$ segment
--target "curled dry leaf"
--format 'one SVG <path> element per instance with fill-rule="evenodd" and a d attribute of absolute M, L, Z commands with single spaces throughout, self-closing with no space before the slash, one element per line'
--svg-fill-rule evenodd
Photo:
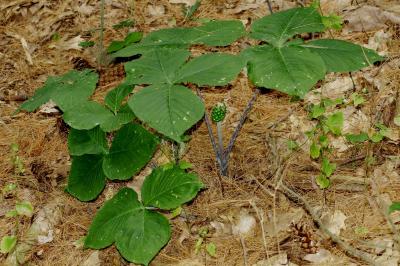
<path fill-rule="evenodd" d="M 336 235 L 340 235 L 341 230 L 346 228 L 345 221 L 347 217 L 344 213 L 339 210 L 335 210 L 334 214 L 328 213 L 324 213 L 321 217 L 321 219 L 323 223 L 330 232 Z"/>
<path fill-rule="evenodd" d="M 398 14 L 390 12 L 374 6 L 365 5 L 355 10 L 349 11 L 343 18 L 349 22 L 345 30 L 351 31 L 355 31 L 359 32 L 364 31 L 379 30 L 377 29 L 387 28 L 386 22 L 390 22 L 394 24 L 400 24 L 400 17 Z"/>
<path fill-rule="evenodd" d="M 351 6 L 352 2 L 352 0 L 334 0 L 336 1 L 328 0 L 321 0 L 320 2 L 322 10 L 324 14 L 338 13 Z"/>
<path fill-rule="evenodd" d="M 244 235 L 252 231 L 256 224 L 256 220 L 255 220 L 254 216 L 250 215 L 246 210 L 241 210 L 240 214 L 237 221 L 236 222 L 232 227 L 232 233 L 235 235 Z"/>
<path fill-rule="evenodd" d="M 83 262 L 82 266 L 100 266 L 101 264 L 101 262 L 99 256 L 99 251 L 95 250 L 97 251 L 92 252 L 88 258 Z"/>
<path fill-rule="evenodd" d="M 309 103 L 317 104 L 320 102 L 321 98 L 321 93 L 323 98 L 335 99 L 340 98 L 345 96 L 346 92 L 347 92 L 353 89 L 353 85 L 352 81 L 350 77 L 343 77 L 339 78 L 336 76 L 331 76 L 332 80 L 325 83 L 322 87 L 315 90 L 310 91 L 305 97 L 305 101 Z"/>
<path fill-rule="evenodd" d="M 49 48 L 51 49 L 68 50 L 81 50 L 82 48 L 82 47 L 78 45 L 85 40 L 80 35 L 77 36 L 70 39 L 66 40 L 66 38 L 63 38 L 55 43 L 50 45 Z"/>
<path fill-rule="evenodd" d="M 277 213 L 277 214 L 274 222 L 274 218 L 271 214 L 268 221 L 264 226 L 265 230 L 268 235 L 268 236 L 273 237 L 275 236 L 282 231 L 285 231 L 289 229 L 291 224 L 295 224 L 299 222 L 303 216 L 305 211 L 301 208 L 295 208 L 297 209 L 292 209 L 288 211 L 284 212 Z"/>
<path fill-rule="evenodd" d="M 369 38 L 368 43 L 369 44 L 365 45 L 366 48 L 378 51 L 379 55 L 383 56 L 387 56 L 388 54 L 388 42 L 392 36 L 390 33 L 386 33 L 383 29 L 378 31 L 373 36 Z"/>
<path fill-rule="evenodd" d="M 155 6 L 151 5 L 147 5 L 149 6 L 147 7 L 149 15 L 155 17 L 159 17 L 164 15 L 165 13 L 165 7 L 162 5 Z"/>

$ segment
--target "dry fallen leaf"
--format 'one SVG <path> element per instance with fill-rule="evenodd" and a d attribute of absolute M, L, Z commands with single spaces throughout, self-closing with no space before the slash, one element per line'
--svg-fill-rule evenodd
<path fill-rule="evenodd" d="M 165 13 L 165 7 L 162 5 L 155 6 L 151 5 L 148 5 L 148 13 L 152 16 L 156 17 L 163 16 Z"/>
<path fill-rule="evenodd" d="M 88 258 L 83 262 L 82 266 L 100 266 L 101 264 L 101 262 L 99 256 L 99 251 L 93 251 Z"/>
<path fill-rule="evenodd" d="M 63 38 L 55 43 L 50 45 L 49 46 L 50 49 L 54 49 L 52 48 L 63 50 L 81 50 L 82 48 L 82 47 L 78 45 L 85 40 L 80 35 L 77 36 L 70 39 L 66 40 L 66 38 Z"/>
<path fill-rule="evenodd" d="M 263 260 L 256 263 L 251 266 L 296 266 L 298 265 L 289 261 L 287 253 L 282 252 L 282 253 L 279 254 L 271 257 L 268 259 Z"/>
<path fill-rule="evenodd" d="M 273 237 L 277 235 L 281 231 L 289 229 L 292 223 L 296 224 L 300 221 L 304 214 L 304 210 L 302 208 L 298 208 L 294 209 L 295 208 L 291 209 L 291 210 L 277 214 L 275 218 L 276 219 L 274 222 L 274 216 L 270 217 L 269 221 L 264 225 L 265 230 L 268 235 L 268 236 Z"/>
<path fill-rule="evenodd" d="M 345 29 L 351 32 L 357 31 L 359 32 L 364 31 L 379 30 L 377 29 L 387 28 L 386 22 L 390 22 L 394 24 L 400 24 L 400 16 L 394 13 L 386 11 L 378 7 L 365 5 L 355 10 L 349 11 L 343 18 L 349 22 Z"/>
<path fill-rule="evenodd" d="M 196 2 L 196 0 L 170 0 L 168 1 L 172 4 L 185 4 L 187 6 L 193 6 Z"/>
<path fill-rule="evenodd" d="M 335 210 L 334 214 L 328 213 L 329 212 L 325 213 L 321 216 L 321 219 L 323 223 L 330 232 L 336 235 L 340 235 L 340 233 L 341 229 L 345 229 L 346 228 L 345 221 L 347 217 L 344 213 L 339 210 Z"/>
<path fill-rule="evenodd" d="M 244 235 L 248 233 L 255 227 L 256 223 L 255 217 L 251 215 L 245 210 L 241 210 L 240 214 L 237 221 L 236 222 L 232 227 L 232 233 L 235 235 Z"/>

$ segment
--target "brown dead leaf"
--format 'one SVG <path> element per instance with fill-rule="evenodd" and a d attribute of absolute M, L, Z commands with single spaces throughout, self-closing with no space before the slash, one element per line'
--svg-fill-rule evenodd
<path fill-rule="evenodd" d="M 343 18 L 349 22 L 345 29 L 351 32 L 358 32 L 365 31 L 378 30 L 383 28 L 387 28 L 386 22 L 390 22 L 394 24 L 400 24 L 400 16 L 396 14 L 382 9 L 374 6 L 365 5 L 355 10 L 349 11 Z"/>

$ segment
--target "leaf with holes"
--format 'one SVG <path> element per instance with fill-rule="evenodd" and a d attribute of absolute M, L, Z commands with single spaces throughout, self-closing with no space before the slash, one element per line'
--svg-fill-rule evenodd
<path fill-rule="evenodd" d="M 153 171 L 145 180 L 142 186 L 141 192 L 143 204 L 148 207 L 156 207 L 165 210 L 170 210 L 178 207 L 184 203 L 193 199 L 203 186 L 196 174 L 187 173 L 178 166 L 175 166 L 170 169 L 165 169 L 161 167 L 153 170 Z"/>
<path fill-rule="evenodd" d="M 69 133 L 68 138 L 68 146 L 70 154 L 76 156 L 80 156 L 86 154 L 100 154 L 108 152 L 108 147 L 107 143 L 106 134 L 98 126 L 90 130 L 77 130 L 72 128 Z"/>
<path fill-rule="evenodd" d="M 243 56 L 248 60 L 248 74 L 251 81 L 257 86 L 279 90 L 292 96 L 304 97 L 307 92 L 315 85 L 317 81 L 323 79 L 326 72 L 325 65 L 321 58 L 317 55 L 304 48 L 296 46 L 288 46 L 279 48 L 268 45 L 250 48 L 244 51 Z"/>
<path fill-rule="evenodd" d="M 82 71 L 72 70 L 61 76 L 57 76 L 49 77 L 42 88 L 38 89 L 32 97 L 26 101 L 20 106 L 19 110 L 24 110 L 30 112 L 34 111 L 42 105 L 51 100 L 55 102 L 57 106 L 64 111 L 72 108 L 79 102 L 85 101 L 94 93 L 98 79 L 98 74 L 90 70 L 86 69 Z"/>
<path fill-rule="evenodd" d="M 149 132 L 141 126 L 137 124 L 127 124 L 120 129 L 116 134 L 108 154 L 104 157 L 103 168 L 105 175 L 112 180 L 127 180 L 140 171 L 151 159 L 157 148 L 159 142 L 158 138 Z"/>
<path fill-rule="evenodd" d="M 159 84 L 147 87 L 136 93 L 131 97 L 128 103 L 137 117 L 154 129 L 175 141 L 180 142 L 183 134 L 203 117 L 204 113 L 204 106 L 202 102 L 192 91 L 185 87 L 178 85 Z"/>
<path fill-rule="evenodd" d="M 250 36 L 255 39 L 266 41 L 276 47 L 282 47 L 288 39 L 289 39 L 299 33 L 320 32 L 326 28 L 322 22 L 321 16 L 315 8 L 295 8 L 284 11 L 278 12 L 255 21 L 251 26 L 251 32 Z"/>
<path fill-rule="evenodd" d="M 241 57 L 233 55 L 220 53 L 216 53 L 214 54 L 206 54 L 195 58 L 190 61 L 181 68 L 177 74 L 178 78 L 178 82 L 191 82 L 196 84 L 200 86 L 220 86 L 225 85 L 234 80 L 244 66 L 244 61 Z"/>
<path fill-rule="evenodd" d="M 371 65 L 376 62 L 384 59 L 380 56 L 374 51 L 352 43 L 340 40 L 322 39 L 318 40 L 314 40 L 302 45 L 304 47 L 308 48 L 311 52 L 316 53 L 322 58 L 326 66 L 327 72 L 345 72 L 356 71 Z"/>
<path fill-rule="evenodd" d="M 100 249 L 107 247 L 115 243 L 118 250 L 125 259 L 131 262 L 148 265 L 152 259 L 169 240 L 171 233 L 169 222 L 164 216 L 158 213 L 145 209 L 139 201 L 136 192 L 129 188 L 122 188 L 112 199 L 106 202 L 96 215 L 89 229 L 89 232 L 85 241 L 85 247 Z"/>
<path fill-rule="evenodd" d="M 66 190 L 72 195 L 82 201 L 89 201 L 95 199 L 103 190 L 105 186 L 106 182 L 106 178 L 103 172 L 102 166 L 103 160 L 103 155 L 84 155 L 82 156 L 73 157 L 72 162 L 70 173 L 68 179 L 68 185 Z"/>

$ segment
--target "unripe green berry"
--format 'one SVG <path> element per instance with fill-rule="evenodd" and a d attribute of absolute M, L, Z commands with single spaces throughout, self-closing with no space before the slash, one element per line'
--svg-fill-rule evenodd
<path fill-rule="evenodd" d="M 213 107 L 211 114 L 211 117 L 213 121 L 217 123 L 223 121 L 226 115 L 227 109 L 225 104 L 223 103 L 218 103 L 217 105 Z"/>

